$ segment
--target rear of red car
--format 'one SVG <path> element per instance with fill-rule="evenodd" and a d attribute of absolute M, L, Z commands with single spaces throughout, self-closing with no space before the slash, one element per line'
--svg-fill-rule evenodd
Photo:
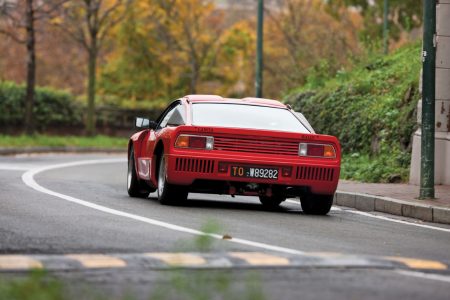
<path fill-rule="evenodd" d="M 337 186 L 340 169 L 340 147 L 336 138 L 331 136 L 301 133 L 279 132 L 260 130 L 207 127 L 180 126 L 173 133 L 174 142 L 166 155 L 167 163 L 167 182 L 178 185 L 190 185 L 192 190 L 223 193 L 251 195 L 269 195 L 275 191 L 281 191 L 288 196 L 297 196 L 308 193 L 324 195 L 333 195 Z"/>
<path fill-rule="evenodd" d="M 172 104 L 161 116 L 147 135 L 147 141 L 138 146 L 137 166 L 136 170 L 141 176 L 135 180 L 134 157 L 130 154 L 129 174 L 132 194 L 141 195 L 139 181 L 147 180 L 150 187 L 157 189 L 159 201 L 164 204 L 171 204 L 186 199 L 189 192 L 258 196 L 262 204 L 270 208 L 275 208 L 288 197 L 299 197 L 304 213 L 317 214 L 326 214 L 330 210 L 338 182 L 340 170 L 340 146 L 338 140 L 331 136 L 315 134 L 304 117 L 295 113 L 288 107 L 277 101 L 252 98 L 238 99 L 224 99 L 220 97 L 196 95 L 194 98 L 189 96 Z"/>

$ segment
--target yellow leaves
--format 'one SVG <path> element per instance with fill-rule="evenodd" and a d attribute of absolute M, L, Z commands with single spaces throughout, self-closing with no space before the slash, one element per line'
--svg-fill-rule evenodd
<path fill-rule="evenodd" d="M 116 40 L 117 44 L 108 60 L 132 61 L 133 69 L 144 74 L 153 74 L 146 79 L 158 82 L 156 90 L 144 89 L 146 94 L 136 98 L 151 98 L 155 95 L 188 93 L 194 91 L 201 93 L 218 93 L 226 95 L 244 95 L 253 93 L 254 60 L 256 39 L 254 14 L 249 11 L 248 15 L 230 25 L 228 18 L 234 12 L 216 8 L 213 0 L 134 0 L 129 19 L 117 25 L 121 32 Z M 266 12 L 265 25 L 265 96 L 278 98 L 282 89 L 302 84 L 311 68 L 325 59 L 332 59 L 331 67 L 335 68 L 346 63 L 348 53 L 357 52 L 357 29 L 362 25 L 359 13 L 349 10 L 338 11 L 336 17 L 330 16 L 326 11 L 327 7 L 322 0 L 284 0 L 285 6 Z"/>
<path fill-rule="evenodd" d="M 280 86 L 286 89 L 296 87 L 304 83 L 311 69 L 325 60 L 330 61 L 330 76 L 343 65 L 348 64 L 348 53 L 354 53 L 358 51 L 358 38 L 357 33 L 358 19 L 354 12 L 347 10 L 338 13 L 335 18 L 326 11 L 328 7 L 322 0 L 285 0 L 285 6 L 277 10 L 272 10 L 268 12 L 265 25 L 265 53 L 266 69 L 271 71 L 265 73 L 265 92 L 268 97 L 278 97 Z"/>
<path fill-rule="evenodd" d="M 59 16 L 55 17 L 54 17 L 49 20 L 49 23 L 52 25 L 61 25 L 63 23 L 63 19 Z"/>

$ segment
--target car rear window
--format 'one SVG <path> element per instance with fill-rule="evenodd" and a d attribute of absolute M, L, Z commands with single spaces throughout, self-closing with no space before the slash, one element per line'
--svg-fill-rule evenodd
<path fill-rule="evenodd" d="M 251 105 L 232 104 L 212 103 L 194 103 L 192 111 L 192 124 L 198 126 L 211 126 L 270 130 L 304 133 L 310 133 L 295 116 L 287 109 L 271 107 Z"/>

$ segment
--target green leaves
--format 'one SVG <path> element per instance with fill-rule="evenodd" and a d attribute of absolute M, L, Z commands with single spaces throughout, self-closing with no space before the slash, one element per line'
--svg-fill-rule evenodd
<path fill-rule="evenodd" d="M 364 17 L 364 29 L 361 33 L 362 39 L 365 40 L 367 45 L 373 42 L 374 39 L 381 39 L 382 33 L 382 22 L 384 10 L 384 1 L 382 0 L 371 1 L 363 0 L 328 0 L 328 10 L 334 17 L 344 7 L 350 7 L 360 9 L 362 14 Z M 389 0 L 389 12 L 388 16 L 389 24 L 389 31 L 391 39 L 399 40 L 404 32 L 408 32 L 415 28 L 418 28 L 422 23 L 422 5 L 421 1 L 413 0 Z"/>
<path fill-rule="evenodd" d="M 389 181 L 392 175 L 400 175 L 402 180 L 406 180 L 408 176 L 411 136 L 416 127 L 416 106 L 419 98 L 418 85 L 420 70 L 420 45 L 414 44 L 405 47 L 390 56 L 371 58 L 343 76 L 339 74 L 334 78 L 326 79 L 328 74 L 317 74 L 313 84 L 307 83 L 306 87 L 288 96 L 287 100 L 297 110 L 303 113 L 309 120 L 317 132 L 337 136 L 342 144 L 344 156 L 342 174 L 343 178 L 367 181 Z M 316 82 L 321 80 L 324 83 L 317 87 Z"/>
<path fill-rule="evenodd" d="M 34 121 L 36 129 L 42 130 L 51 126 L 82 126 L 82 107 L 74 101 L 74 96 L 67 92 L 44 87 L 38 87 L 35 92 Z M 11 127 L 23 124 L 25 105 L 25 87 L 11 82 L 0 82 L 0 125 L 6 127 Z"/>

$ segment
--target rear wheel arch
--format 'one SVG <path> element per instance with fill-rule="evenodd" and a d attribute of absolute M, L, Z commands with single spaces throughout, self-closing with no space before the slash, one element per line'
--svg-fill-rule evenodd
<path fill-rule="evenodd" d="M 129 140 L 128 145 L 128 149 L 127 154 L 128 152 L 128 157 L 130 157 L 130 154 L 133 147 L 134 149 L 134 142 L 131 140 Z"/>
<path fill-rule="evenodd" d="M 175 205 L 180 204 L 187 200 L 188 194 L 188 187 L 184 186 L 177 185 L 171 184 L 167 182 L 167 170 L 166 165 L 165 158 L 162 154 L 158 159 L 161 165 L 158 170 L 158 185 L 157 189 L 159 202 L 164 205 Z"/>
<path fill-rule="evenodd" d="M 161 160 L 160 158 L 164 153 L 164 144 L 160 139 L 157 144 L 154 151 L 152 159 L 155 165 L 153 172 L 154 171 L 155 176 L 151 178 L 155 178 L 157 179 L 159 175 L 158 176 L 159 170 L 159 165 Z"/>
<path fill-rule="evenodd" d="M 128 143 L 128 161 L 130 158 L 131 153 L 133 153 L 134 164 L 135 170 L 138 170 L 137 161 L 137 155 L 136 150 L 140 151 L 138 150 L 140 149 L 136 149 L 134 141 L 130 139 Z"/>

